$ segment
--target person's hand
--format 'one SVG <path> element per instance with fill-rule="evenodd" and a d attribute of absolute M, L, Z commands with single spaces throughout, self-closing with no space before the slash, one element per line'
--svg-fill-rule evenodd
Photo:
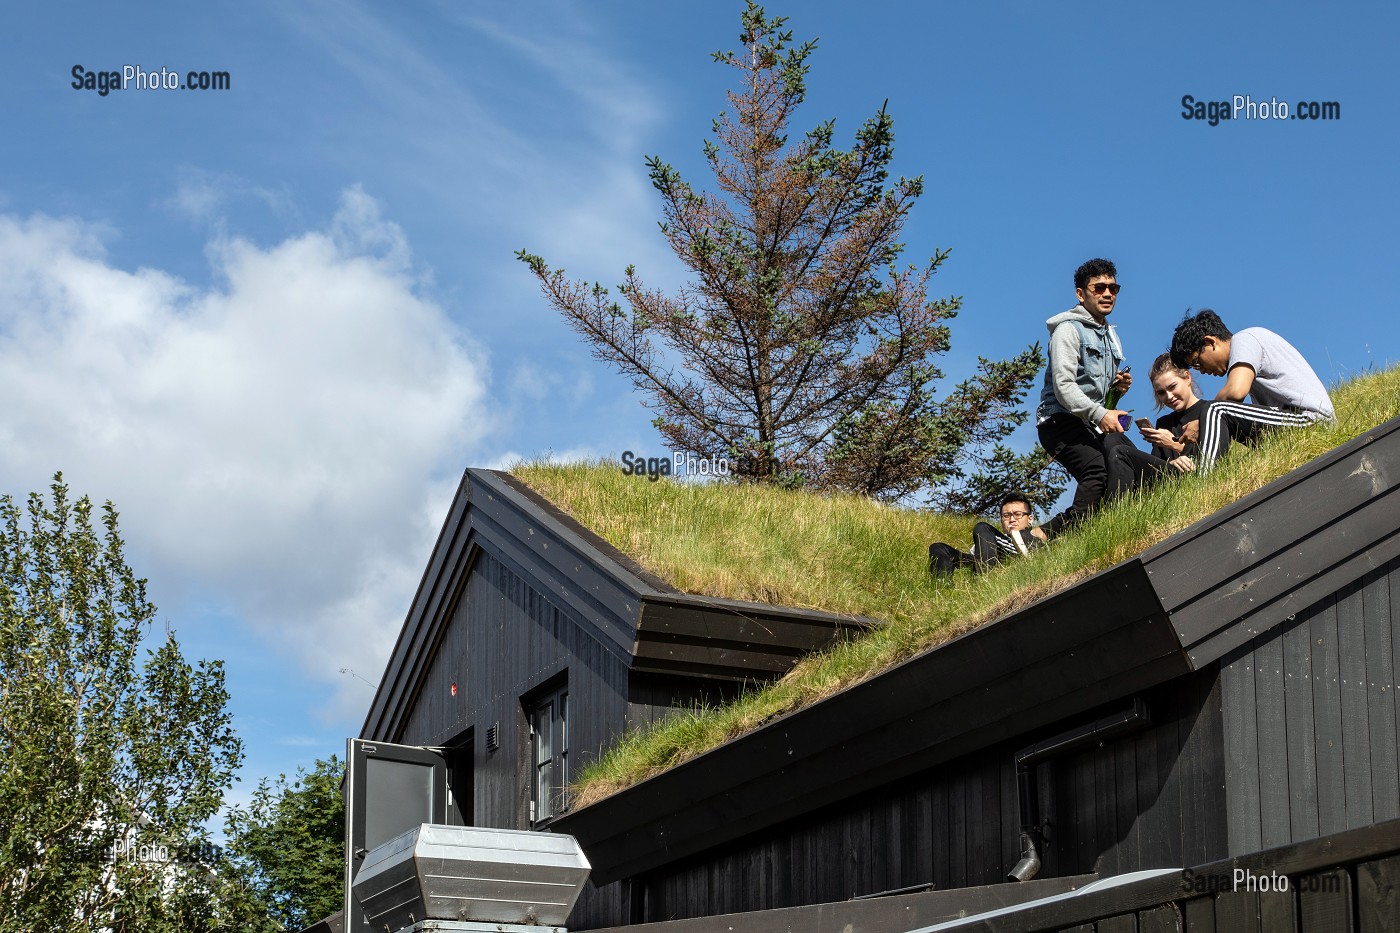
<path fill-rule="evenodd" d="M 1165 450 L 1175 450 L 1179 452 L 1184 448 L 1174 437 L 1168 429 L 1152 428 L 1140 428 L 1140 433 L 1148 442 Z"/>
<path fill-rule="evenodd" d="M 1196 467 L 1192 458 L 1185 456 L 1181 456 L 1169 461 L 1169 465 L 1176 469 L 1182 473 L 1196 472 Z"/>
<path fill-rule="evenodd" d="M 1029 533 L 1042 541 L 1048 541 L 1048 535 L 1038 526 L 1031 528 Z"/>
<path fill-rule="evenodd" d="M 1198 442 L 1200 425 L 1199 421 L 1193 421 L 1186 424 L 1179 439 L 1182 445 L 1183 449 L 1186 444 Z"/>
<path fill-rule="evenodd" d="M 1109 389 L 1118 391 L 1120 396 L 1130 388 L 1132 383 L 1132 375 L 1128 370 L 1118 371 Z"/>
<path fill-rule="evenodd" d="M 1107 434 L 1120 434 L 1125 433 L 1125 428 L 1120 420 L 1120 416 L 1125 418 L 1129 417 L 1130 413 L 1120 410 L 1108 410 L 1098 424 L 1102 431 Z"/>

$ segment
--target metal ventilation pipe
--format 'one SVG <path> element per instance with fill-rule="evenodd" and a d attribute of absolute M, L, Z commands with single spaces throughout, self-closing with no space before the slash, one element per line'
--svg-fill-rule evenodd
<path fill-rule="evenodd" d="M 515 933 L 556 933 L 561 930 L 588 877 L 590 866 L 574 838 L 564 834 L 424 824 L 371 850 L 354 878 L 353 889 L 373 933 L 404 931 L 511 931 Z"/>
<path fill-rule="evenodd" d="M 1020 832 L 1021 858 L 1008 874 L 1007 880 L 1020 882 L 1034 879 L 1042 868 L 1038 845 L 1043 842 L 1035 778 L 1035 766 L 1045 761 L 1114 739 L 1142 728 L 1151 723 L 1146 701 L 1135 697 L 1130 707 L 1024 748 L 1015 755 L 1021 828 Z"/>

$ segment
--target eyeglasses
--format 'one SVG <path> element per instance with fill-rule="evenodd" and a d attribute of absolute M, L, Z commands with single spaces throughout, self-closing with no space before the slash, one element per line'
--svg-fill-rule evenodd
<path fill-rule="evenodd" d="M 1116 296 L 1121 289 L 1121 284 L 1117 283 L 1105 283 L 1099 282 L 1088 286 L 1089 290 L 1097 295 L 1101 295 L 1107 292 Z"/>
<path fill-rule="evenodd" d="M 1032 513 L 1028 511 L 1004 511 L 1000 513 L 1003 520 L 1010 520 L 1030 516 Z"/>

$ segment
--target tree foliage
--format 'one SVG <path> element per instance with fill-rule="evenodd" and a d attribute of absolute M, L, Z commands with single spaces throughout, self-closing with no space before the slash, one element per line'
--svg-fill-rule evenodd
<path fill-rule="evenodd" d="M 834 147 L 835 121 L 826 121 L 792 142 L 787 127 L 805 98 L 808 61 L 816 42 L 795 43 L 784 21 L 750 2 L 742 15 L 741 52 L 718 51 L 713 58 L 737 72 L 737 85 L 703 149 L 718 191 L 698 191 L 672 166 L 653 156 L 645 163 L 663 204 L 662 234 L 696 279 L 672 296 L 651 288 L 631 265 L 616 290 L 567 279 L 539 256 L 520 250 L 548 299 L 592 347 L 594 354 L 628 377 L 658 413 L 654 423 L 672 448 L 706 458 L 731 457 L 741 478 L 847 489 L 890 500 L 960 481 L 1001 463 L 988 453 L 1026 418 L 1019 406 L 1042 360 L 1038 344 L 1009 361 L 981 361 L 977 373 L 939 400 L 933 391 L 942 374 L 934 360 L 950 348 L 947 321 L 958 312 L 960 298 L 929 298 L 929 281 L 950 254 L 940 249 L 925 263 L 900 267 L 902 225 L 925 186 L 921 177 L 890 179 L 894 124 L 884 106 L 857 130 L 851 149 Z"/>
<path fill-rule="evenodd" d="M 344 862 L 344 803 L 340 788 L 344 765 L 334 756 L 328 760 L 317 760 L 311 773 L 301 769 L 290 784 L 284 774 L 275 782 L 261 781 L 248 808 L 232 808 L 225 824 L 229 843 L 226 853 L 243 874 L 257 900 L 265 907 L 270 918 L 287 930 L 300 930 L 341 909 Z"/>
<path fill-rule="evenodd" d="M 23 509 L 9 496 L 0 497 L 0 930 L 200 931 L 241 923 L 251 909 L 242 888 L 220 862 L 203 825 L 215 814 L 241 760 L 241 745 L 231 727 L 221 662 L 187 663 L 176 640 L 169 636 L 149 650 L 143 642 L 157 609 L 147 600 L 145 583 L 126 565 L 116 511 L 110 502 L 97 511 L 86 497 L 72 501 L 60 474 L 55 476 L 49 499 L 33 493 Z"/>

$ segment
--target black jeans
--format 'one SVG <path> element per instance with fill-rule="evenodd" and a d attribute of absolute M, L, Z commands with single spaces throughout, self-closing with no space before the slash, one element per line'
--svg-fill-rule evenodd
<path fill-rule="evenodd" d="M 1100 506 L 1140 483 L 1156 477 L 1164 464 L 1137 448 L 1124 434 L 1104 434 L 1092 429 L 1077 417 L 1061 413 L 1038 425 L 1038 435 L 1042 447 L 1071 474 L 1077 484 L 1072 504 L 1048 523 L 1045 530 L 1052 536 L 1080 522 Z"/>

